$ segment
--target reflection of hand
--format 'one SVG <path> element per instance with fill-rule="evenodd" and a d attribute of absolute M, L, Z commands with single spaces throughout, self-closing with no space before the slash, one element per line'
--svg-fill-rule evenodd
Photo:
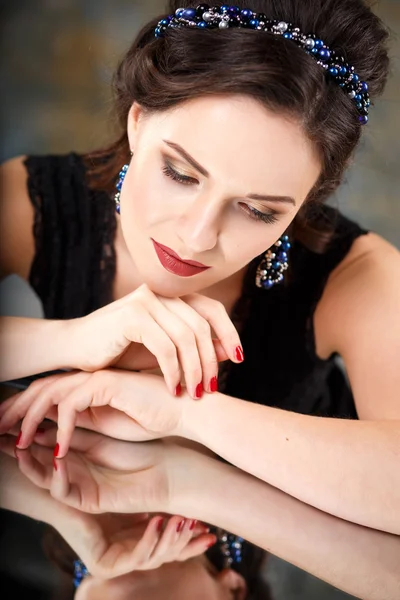
<path fill-rule="evenodd" d="M 114 370 L 105 370 L 92 373 L 79 372 L 56 375 L 37 380 L 25 391 L 7 400 L 0 408 L 1 425 L 0 434 L 8 431 L 22 419 L 21 436 L 19 440 L 19 448 L 25 448 L 29 446 L 39 425 L 45 417 L 49 415 L 53 406 L 58 406 L 58 431 L 57 440 L 60 458 L 67 452 L 78 414 L 87 409 L 91 412 L 102 407 L 109 406 L 120 411 L 129 417 L 130 425 L 130 439 L 136 435 L 136 439 L 152 439 L 164 436 L 173 435 L 179 424 L 182 405 L 186 398 L 176 399 L 169 395 L 161 378 L 153 375 Z M 106 433 L 113 436 L 113 431 L 102 429 Z M 121 437 L 116 427 L 116 437 Z M 95 420 L 94 412 L 90 420 Z"/>
<path fill-rule="evenodd" d="M 92 575 L 102 578 L 116 577 L 134 570 L 148 570 L 156 568 L 167 562 L 183 561 L 203 553 L 215 540 L 215 536 L 207 533 L 207 527 L 191 519 L 184 519 L 180 516 L 160 516 L 150 517 L 148 513 L 132 514 L 106 514 L 89 515 L 80 510 L 75 510 L 55 501 L 39 488 L 46 488 L 49 480 L 46 464 L 42 461 L 47 453 L 46 463 L 51 459 L 51 448 L 41 448 L 35 445 L 29 450 L 17 452 L 18 465 L 26 477 L 37 484 L 23 491 L 29 493 L 29 503 L 23 504 L 40 506 L 30 515 L 29 508 L 23 513 L 48 523 L 55 527 L 83 561 Z M 1 438 L 2 451 L 13 456 L 14 438 Z M 12 484 L 18 483 L 18 479 L 12 476 Z M 64 461 L 59 461 L 58 465 L 64 468 Z"/>
<path fill-rule="evenodd" d="M 70 451 L 64 459 L 58 459 L 53 463 L 53 450 L 57 428 L 51 426 L 35 436 L 35 444 L 31 445 L 30 451 L 15 450 L 18 457 L 20 470 L 35 484 L 50 490 L 52 496 L 76 509 L 90 513 L 113 512 L 156 512 L 175 513 L 173 496 L 176 489 L 184 487 L 185 483 L 192 485 L 195 478 L 199 478 L 208 466 L 209 460 L 201 453 L 163 441 L 158 441 L 134 444 L 115 440 L 92 432 L 76 429 L 72 437 Z M 8 452 L 13 455 L 14 449 L 13 444 L 9 441 Z"/>

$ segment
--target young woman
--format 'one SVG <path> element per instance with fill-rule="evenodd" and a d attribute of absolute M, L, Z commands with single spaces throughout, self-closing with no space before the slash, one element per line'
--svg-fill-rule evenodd
<path fill-rule="evenodd" d="M 388 71 L 387 30 L 362 0 L 266 0 L 232 6 L 170 3 L 168 14 L 145 25 L 118 67 L 114 83 L 122 135 L 110 148 L 84 156 L 19 157 L 3 165 L 2 271 L 27 277 L 42 300 L 47 320 L 5 319 L 1 339 L 3 380 L 59 368 L 86 371 L 45 377 L 2 407 L 0 433 L 8 430 L 24 417 L 18 447 L 27 448 L 39 423 L 57 403 L 59 427 L 56 456 L 65 456 L 76 420 L 120 438 L 136 440 L 175 434 L 201 443 L 230 462 L 311 505 L 357 523 L 400 534 L 399 401 L 400 316 L 398 312 L 400 257 L 396 248 L 324 204 L 340 182 L 367 124 L 371 101 L 383 91 Z M 153 374 L 130 373 L 121 369 L 143 370 L 159 366 L 165 381 Z M 339 354 L 345 361 L 350 387 L 335 360 Z"/>

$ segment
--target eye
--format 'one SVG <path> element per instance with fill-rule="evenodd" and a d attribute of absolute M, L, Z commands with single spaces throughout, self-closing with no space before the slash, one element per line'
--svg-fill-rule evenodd
<path fill-rule="evenodd" d="M 174 169 L 172 167 L 168 162 L 165 162 L 163 169 L 163 173 L 168 177 L 182 184 L 186 185 L 190 185 L 200 183 L 196 179 L 189 177 L 178 172 Z"/>
<path fill-rule="evenodd" d="M 268 224 L 275 224 L 278 220 L 276 214 L 272 213 L 265 213 L 261 212 L 254 208 L 242 203 L 240 204 L 248 215 L 251 218 L 258 221 L 262 221 Z"/>

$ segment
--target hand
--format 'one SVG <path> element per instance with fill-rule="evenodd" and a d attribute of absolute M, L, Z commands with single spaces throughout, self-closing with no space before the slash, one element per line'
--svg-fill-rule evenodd
<path fill-rule="evenodd" d="M 198 294 L 192 294 L 179 298 L 166 298 L 153 293 L 145 284 L 132 293 L 84 317 L 69 321 L 66 344 L 79 354 L 72 367 L 90 372 L 114 365 L 135 370 L 159 366 L 163 374 L 168 388 L 173 395 L 179 395 L 182 370 L 188 392 L 194 398 L 201 397 L 203 388 L 209 392 L 216 391 L 216 379 L 218 375 L 218 362 L 228 359 L 241 363 L 241 344 L 239 336 L 222 303 Z M 212 339 L 212 330 L 216 333 L 218 339 Z M 143 346 L 148 351 L 143 354 Z"/>
<path fill-rule="evenodd" d="M 131 429 L 135 428 L 139 438 L 152 439 L 176 434 L 179 428 L 180 416 L 186 398 L 175 399 L 166 393 L 165 387 L 160 377 L 142 373 L 132 373 L 113 369 L 88 373 L 82 372 L 57 375 L 37 380 L 23 392 L 12 397 L 0 406 L 0 434 L 9 431 L 22 419 L 21 432 L 18 444 L 19 449 L 27 448 L 32 441 L 39 425 L 51 412 L 58 405 L 58 431 L 57 436 L 58 456 L 63 457 L 67 452 L 76 422 L 77 413 L 109 406 L 125 414 L 131 422 Z M 96 419 L 93 412 L 92 419 Z"/>
<path fill-rule="evenodd" d="M 56 504 L 54 499 L 44 496 L 38 488 L 46 488 L 47 467 L 51 469 L 52 454 L 51 449 L 38 447 L 34 444 L 31 450 L 17 451 L 18 466 L 30 481 L 36 483 L 29 490 L 30 502 L 42 507 L 43 516 L 36 514 L 43 521 L 53 526 L 62 536 L 86 565 L 91 575 L 101 578 L 113 578 L 137 570 L 155 569 L 167 562 L 183 561 L 203 553 L 216 539 L 206 526 L 192 519 L 184 519 L 178 515 L 171 516 L 165 515 L 152 516 L 147 513 L 131 514 L 87 514 L 81 510 L 72 509 L 61 503 Z M 1 439 L 1 448 L 4 453 L 14 456 L 14 440 L 9 436 Z"/>

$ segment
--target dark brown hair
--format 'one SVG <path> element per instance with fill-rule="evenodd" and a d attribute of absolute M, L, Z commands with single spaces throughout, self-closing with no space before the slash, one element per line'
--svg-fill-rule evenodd
<path fill-rule="evenodd" d="M 293 43 L 281 37 L 246 29 L 206 30 L 183 28 L 167 30 L 163 38 L 155 38 L 154 30 L 161 16 L 159 15 L 142 28 L 118 66 L 113 80 L 116 114 L 122 132 L 118 139 L 108 147 L 84 156 L 91 186 L 112 193 L 121 165 L 129 161 L 130 153 L 126 130 L 128 114 L 134 100 L 149 112 L 166 110 L 178 104 L 200 96 L 215 94 L 238 94 L 252 97 L 270 110 L 287 115 L 300 121 L 307 136 L 313 143 L 322 164 L 320 177 L 292 224 L 291 233 L 315 251 L 323 251 L 329 238 L 329 225 L 320 222 L 318 206 L 334 192 L 341 182 L 360 138 L 362 127 L 358 122 L 356 108 L 351 100 L 335 82 L 326 78 L 324 71 L 313 58 Z M 363 0 L 247 0 L 234 2 L 237 6 L 266 14 L 268 18 L 280 19 L 293 23 L 304 33 L 316 33 L 327 45 L 343 55 L 356 70 L 361 79 L 368 82 L 371 99 L 382 93 L 387 79 L 389 62 L 387 48 L 388 30 Z M 166 13 L 171 14 L 179 7 L 197 6 L 197 1 L 170 1 Z M 214 6 L 221 6 L 224 2 L 215 2 Z"/>

